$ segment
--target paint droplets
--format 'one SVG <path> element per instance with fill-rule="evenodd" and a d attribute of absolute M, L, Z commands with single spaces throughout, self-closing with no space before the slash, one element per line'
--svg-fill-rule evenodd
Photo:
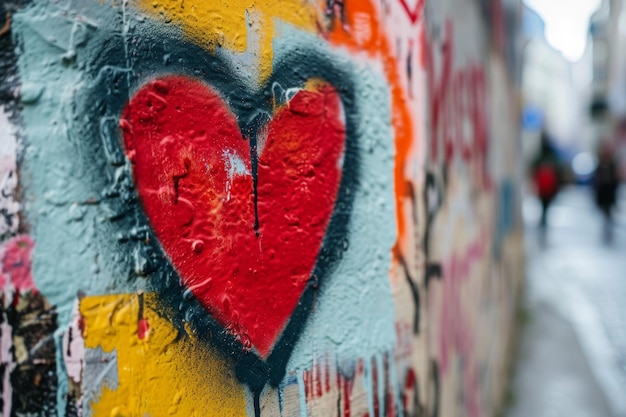
<path fill-rule="evenodd" d="M 144 294 L 139 292 L 138 297 L 138 312 L 137 331 L 137 335 L 140 340 L 144 340 L 147 337 L 150 326 L 148 321 L 145 317 L 144 312 Z"/>
<path fill-rule="evenodd" d="M 298 372 L 290 376 L 280 385 L 277 397 L 282 412 L 284 408 L 288 408 L 283 415 L 295 415 L 296 411 L 291 404 L 285 403 L 283 399 L 286 393 L 295 391 L 289 387 L 297 386 L 299 401 L 300 416 L 305 417 L 311 414 L 317 415 L 316 411 L 324 410 L 321 414 L 341 417 L 362 416 L 378 417 L 389 416 L 411 415 L 414 410 L 411 405 L 404 406 L 401 387 L 396 380 L 393 368 L 392 354 L 381 354 L 373 357 L 369 360 L 360 359 L 350 364 L 323 359 L 311 369 Z"/>
<path fill-rule="evenodd" d="M 194 240 L 192 244 L 192 249 L 194 253 L 198 254 L 202 253 L 202 252 L 204 248 L 204 241 L 202 240 L 196 239 L 198 240 Z"/>
<path fill-rule="evenodd" d="M 226 201 L 230 201 L 231 195 L 232 182 L 236 174 L 237 175 L 250 175 L 250 173 L 246 166 L 245 162 L 231 149 L 224 150 L 222 155 L 225 163 L 224 166 L 227 175 L 226 188 Z"/>
<path fill-rule="evenodd" d="M 139 339 L 144 340 L 147 336 L 150 328 L 148 320 L 146 318 L 142 318 L 138 321 L 137 328 L 137 334 Z"/>

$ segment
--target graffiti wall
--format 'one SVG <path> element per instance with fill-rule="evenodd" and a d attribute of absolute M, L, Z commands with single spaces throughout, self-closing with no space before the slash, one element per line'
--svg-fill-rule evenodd
<path fill-rule="evenodd" d="M 515 56 L 518 1 L 410 0 L 20 0 L 0 5 L 0 284 L 2 291 L 0 326 L 0 410 L 3 416 L 369 416 L 492 416 L 502 403 L 515 304 L 522 275 Z"/>

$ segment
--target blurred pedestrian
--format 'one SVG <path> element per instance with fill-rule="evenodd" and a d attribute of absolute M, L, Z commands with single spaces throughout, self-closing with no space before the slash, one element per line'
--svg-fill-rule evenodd
<path fill-rule="evenodd" d="M 541 203 L 541 215 L 540 226 L 542 230 L 545 230 L 547 223 L 547 216 L 549 207 L 561 188 L 562 176 L 560 162 L 547 133 L 542 130 L 540 148 L 538 153 L 532 164 L 532 178 L 534 183 L 537 196 Z"/>
<path fill-rule="evenodd" d="M 592 183 L 594 190 L 596 204 L 601 211 L 604 217 L 604 239 L 609 242 L 612 238 L 612 212 L 615 205 L 619 183 L 618 167 L 611 146 L 605 143 L 600 146 L 598 152 L 598 164 L 594 173 Z"/>

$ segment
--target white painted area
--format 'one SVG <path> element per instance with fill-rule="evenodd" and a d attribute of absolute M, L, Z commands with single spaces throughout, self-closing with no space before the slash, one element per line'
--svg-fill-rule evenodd
<path fill-rule="evenodd" d="M 4 107 L 0 105 L 0 155 L 4 156 L 6 155 L 10 156 L 12 155 L 14 156 L 17 150 L 17 146 L 15 136 L 16 129 L 9 120 L 8 117 L 9 116 L 5 111 Z"/>
<path fill-rule="evenodd" d="M 274 101 L 277 103 L 289 103 L 293 98 L 296 94 L 302 90 L 302 88 L 296 87 L 290 87 L 285 89 L 277 82 L 272 83 L 272 93 L 274 97 Z"/>
<path fill-rule="evenodd" d="M 71 315 L 71 321 L 63 337 L 63 357 L 66 370 L 69 378 L 71 378 L 75 383 L 80 384 L 82 380 L 82 375 L 84 366 L 84 359 L 85 345 L 79 325 L 80 318 L 79 303 L 79 299 L 75 300 Z M 72 332 L 70 337 L 69 331 Z"/>
<path fill-rule="evenodd" d="M 0 211 L 5 211 L 5 215 L 0 217 L 0 236 L 10 233 L 16 233 L 18 226 L 18 218 L 19 204 L 14 198 L 14 191 L 17 186 L 17 173 L 16 169 L 17 149 L 16 127 L 9 120 L 10 115 L 6 113 L 4 107 L 0 105 Z"/>
<path fill-rule="evenodd" d="M 235 175 L 251 175 L 247 168 L 244 161 L 231 149 L 225 149 L 222 155 L 225 161 L 225 169 L 227 174 L 226 189 L 227 196 L 225 201 L 230 201 L 231 195 L 232 182 Z"/>
<path fill-rule="evenodd" d="M 226 167 L 228 178 L 232 180 L 235 175 L 249 175 L 250 173 L 246 167 L 244 162 L 233 150 L 227 149 L 223 152 L 223 156 L 226 161 Z"/>

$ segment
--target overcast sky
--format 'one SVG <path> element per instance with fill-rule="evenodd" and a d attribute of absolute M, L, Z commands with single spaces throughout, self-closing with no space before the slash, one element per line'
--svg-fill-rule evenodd
<path fill-rule="evenodd" d="M 576 61 L 580 59 L 583 54 L 585 48 L 589 19 L 591 15 L 597 8 L 600 4 L 600 0 L 523 0 L 527 5 L 537 11 L 540 16 L 544 19 L 546 26 L 546 39 L 555 49 L 560 50 L 567 59 L 571 61 Z"/>

